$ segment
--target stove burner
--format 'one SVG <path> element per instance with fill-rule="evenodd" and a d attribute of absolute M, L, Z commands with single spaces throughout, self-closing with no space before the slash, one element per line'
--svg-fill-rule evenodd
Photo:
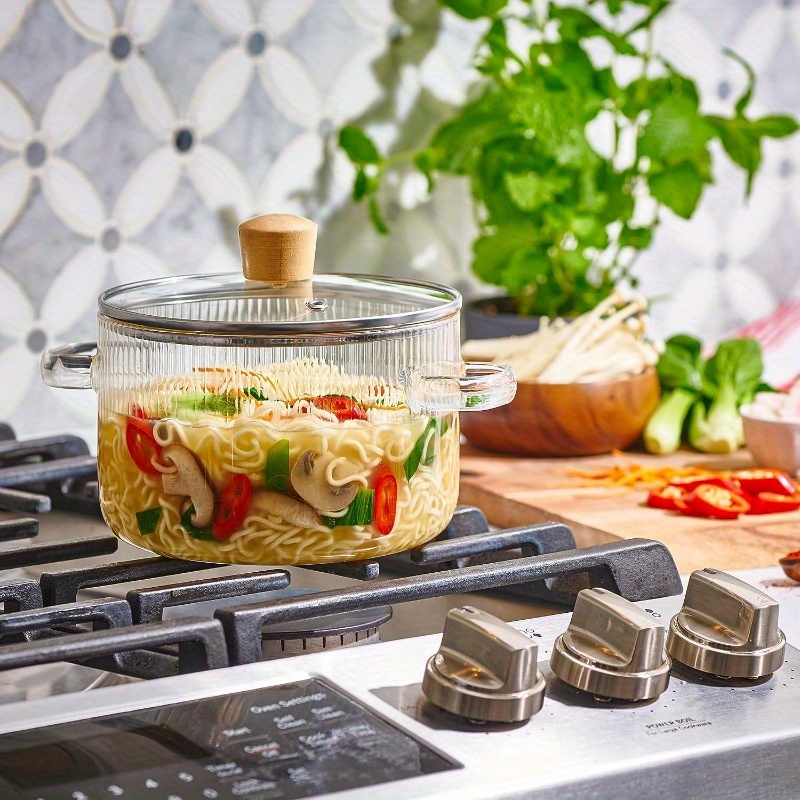
<path fill-rule="evenodd" d="M 392 617 L 391 606 L 379 606 L 372 608 L 309 618 L 292 622 L 262 626 L 261 635 L 261 653 L 264 660 L 276 659 L 345 647 L 365 645 L 380 642 L 379 627 Z M 303 590 L 289 590 L 275 594 L 287 597 L 314 593 Z"/>

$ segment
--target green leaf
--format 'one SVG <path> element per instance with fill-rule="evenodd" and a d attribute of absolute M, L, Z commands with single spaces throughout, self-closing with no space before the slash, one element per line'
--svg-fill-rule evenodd
<path fill-rule="evenodd" d="M 761 164 L 762 154 L 761 137 L 781 138 L 790 135 L 798 130 L 798 123 L 790 117 L 778 115 L 766 116 L 756 120 L 749 120 L 743 117 L 727 118 L 711 115 L 706 118 L 719 135 L 722 144 L 731 160 L 743 168 L 747 174 L 746 195 L 750 194 L 754 176 Z"/>
<path fill-rule="evenodd" d="M 518 88 L 509 99 L 509 116 L 512 121 L 531 131 L 539 145 L 550 152 L 569 139 L 578 123 L 577 109 L 569 93 L 565 91 L 554 91 L 546 89 L 539 85 L 523 85 Z"/>
<path fill-rule="evenodd" d="M 635 203 L 632 193 L 632 188 L 624 176 L 610 171 L 603 178 L 602 183 L 606 200 L 604 207 L 597 210 L 598 216 L 607 224 L 618 220 L 627 221 L 632 217 L 635 207 Z"/>
<path fill-rule="evenodd" d="M 664 172 L 650 176 L 649 182 L 650 192 L 654 198 L 662 203 L 682 218 L 689 219 L 693 213 L 699 201 L 705 183 L 707 182 L 691 162 L 683 162 L 675 167 L 669 168 Z"/>
<path fill-rule="evenodd" d="M 140 535 L 149 535 L 155 532 L 162 515 L 163 511 L 160 505 L 156 507 L 136 512 L 136 517 Z"/>
<path fill-rule="evenodd" d="M 749 197 L 751 191 L 753 178 L 760 165 L 762 157 L 760 135 L 753 130 L 749 121 L 743 118 L 736 118 L 728 119 L 716 116 L 709 116 L 709 120 L 715 127 L 725 150 L 732 161 L 745 169 L 747 176 L 746 193 Z"/>
<path fill-rule="evenodd" d="M 489 17 L 493 16 L 507 5 L 507 0 L 441 0 L 442 4 L 446 6 L 459 15 L 467 19 L 477 19 L 481 17 Z"/>
<path fill-rule="evenodd" d="M 669 97 L 674 93 L 671 79 L 667 77 L 658 79 L 651 79 L 640 77 L 632 81 L 626 86 L 621 89 L 622 97 L 620 109 L 625 116 L 632 120 L 636 119 L 642 111 L 651 109 L 660 103 L 665 97 Z"/>
<path fill-rule="evenodd" d="M 607 29 L 598 21 L 585 12 L 575 7 L 561 7 L 554 4 L 550 6 L 549 16 L 560 21 L 560 33 L 563 40 L 572 42 L 585 38 L 598 36 L 606 39 L 620 55 L 637 56 L 637 50 L 621 35 Z"/>
<path fill-rule="evenodd" d="M 683 160 L 696 154 L 702 150 L 715 133 L 714 127 L 698 112 L 689 99 L 681 96 L 664 99 L 654 108 L 651 116 L 638 143 L 638 155 L 648 157 L 654 160 L 672 163 Z"/>
<path fill-rule="evenodd" d="M 379 206 L 377 200 L 374 195 L 371 195 L 368 200 L 368 209 L 369 217 L 374 227 L 379 234 L 384 235 L 388 234 L 389 229 L 383 217 Z"/>
<path fill-rule="evenodd" d="M 558 164 L 567 167 L 582 169 L 592 167 L 600 161 L 600 157 L 591 147 L 585 137 L 582 130 L 572 130 L 564 140 L 556 143 L 553 149 L 553 154 Z"/>
<path fill-rule="evenodd" d="M 350 159 L 357 165 L 372 164 L 376 165 L 381 163 L 381 157 L 374 143 L 360 127 L 348 125 L 342 128 L 339 133 L 339 145 L 347 154 Z"/>
<path fill-rule="evenodd" d="M 585 275 L 587 269 L 591 262 L 589 258 L 583 254 L 579 249 L 562 252 L 560 257 L 563 264 L 577 279 Z"/>
<path fill-rule="evenodd" d="M 576 214 L 572 219 L 569 225 L 569 229 L 581 243 L 584 246 L 591 246 L 600 248 L 604 248 L 608 243 L 608 237 L 604 226 L 595 216 L 586 214 Z"/>
<path fill-rule="evenodd" d="M 625 226 L 622 230 L 619 237 L 619 245 L 622 247 L 632 247 L 638 250 L 643 250 L 650 246 L 653 235 L 653 231 L 652 227 L 631 227 Z"/>
<path fill-rule="evenodd" d="M 530 250 L 536 250 L 538 244 L 535 231 L 529 223 L 518 225 L 508 225 L 481 236 L 473 243 L 474 258 L 473 263 L 473 269 L 476 275 L 484 281 L 498 285 L 505 285 L 504 279 L 504 273 L 513 254 L 519 249 Z M 532 281 L 528 281 L 522 285 L 528 285 Z"/>
<path fill-rule="evenodd" d="M 498 276 L 500 285 L 512 296 L 517 296 L 534 287 L 540 286 L 550 279 L 552 283 L 556 279 L 551 275 L 552 269 L 551 260 L 537 247 L 526 249 L 517 249 L 509 256 L 504 265 L 502 265 Z"/>
<path fill-rule="evenodd" d="M 485 96 L 464 107 L 454 119 L 444 124 L 434 133 L 429 150 L 431 165 L 439 170 L 456 174 L 469 174 L 474 170 L 485 148 L 493 142 L 504 137 L 521 133 L 522 129 L 510 120 L 505 106 L 495 96 Z"/>
<path fill-rule="evenodd" d="M 508 44 L 506 25 L 502 19 L 496 19 L 483 39 L 485 51 L 477 64 L 478 69 L 485 74 L 493 76 L 502 74 L 505 70 L 508 62 L 512 61 L 524 68 L 524 63 Z"/>
<path fill-rule="evenodd" d="M 571 182 L 570 177 L 564 175 L 558 176 L 541 175 L 535 172 L 525 173 L 504 173 L 503 178 L 503 183 L 512 201 L 521 209 L 525 211 L 532 211 L 553 201 L 556 195 L 568 187 Z"/>
<path fill-rule="evenodd" d="M 785 115 L 770 115 L 753 120 L 748 120 L 750 128 L 755 134 L 772 138 L 783 138 L 794 134 L 799 129 L 798 122 L 794 119 Z"/>

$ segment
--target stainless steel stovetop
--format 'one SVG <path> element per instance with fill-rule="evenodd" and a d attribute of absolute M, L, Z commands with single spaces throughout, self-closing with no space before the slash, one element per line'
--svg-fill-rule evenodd
<path fill-rule="evenodd" d="M 650 703 L 600 703 L 560 684 L 546 666 L 553 640 L 568 624 L 569 614 L 517 621 L 514 626 L 536 640 L 548 687 L 543 709 L 523 725 L 475 725 L 432 707 L 420 692 L 425 662 L 439 647 L 440 637 L 435 635 L 337 651 L 93 691 L 89 713 L 85 694 L 41 699 L 5 706 L 0 728 L 0 776 L 10 774 L 9 786 L 27 791 L 2 797 L 84 800 L 115 796 L 165 799 L 315 796 L 342 789 L 354 777 L 368 784 L 336 796 L 357 798 L 456 797 L 461 798 L 678 798 L 797 797 L 796 753 L 800 740 L 800 652 L 789 646 L 783 666 L 767 681 L 757 682 L 704 681 L 674 672 L 665 694 Z M 106 743 L 109 775 L 96 767 L 76 769 L 77 779 L 53 786 L 20 768 L 26 757 L 39 764 L 44 753 L 87 754 L 100 736 Z M 740 574 L 782 598 L 782 625 L 789 641 L 800 641 L 800 588 L 789 587 L 773 570 Z M 680 607 L 680 597 L 639 603 L 667 621 Z M 130 755 L 114 759 L 114 738 Z M 10 731 L 28 731 L 20 736 L 2 736 Z M 136 745 L 137 735 L 149 746 Z"/>

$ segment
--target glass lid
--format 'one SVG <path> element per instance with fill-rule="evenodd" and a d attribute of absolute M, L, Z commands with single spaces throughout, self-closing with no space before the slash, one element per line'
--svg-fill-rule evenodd
<path fill-rule="evenodd" d="M 247 279 L 236 273 L 172 277 L 129 284 L 110 289 L 100 296 L 99 312 L 109 318 L 153 329 L 229 335 L 272 335 L 362 332 L 366 330 L 392 328 L 431 321 L 449 316 L 461 307 L 461 296 L 456 290 L 435 284 L 375 276 L 349 275 L 323 275 L 279 285 Z"/>
<path fill-rule="evenodd" d="M 176 277 L 124 285 L 103 293 L 99 302 L 100 313 L 109 318 L 156 330 L 223 336 L 252 336 L 361 333 L 372 330 L 403 327 L 447 317 L 459 310 L 462 299 L 457 291 L 433 284 L 371 276 L 313 275 L 317 226 L 310 220 L 289 214 L 265 214 L 239 224 L 243 276 L 235 273 Z"/>

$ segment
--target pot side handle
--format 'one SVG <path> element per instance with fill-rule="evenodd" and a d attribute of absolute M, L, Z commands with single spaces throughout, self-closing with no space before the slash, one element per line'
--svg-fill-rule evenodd
<path fill-rule="evenodd" d="M 481 411 L 504 405 L 512 401 L 518 387 L 512 367 L 502 364 L 470 362 L 461 364 L 438 365 L 433 369 L 410 369 L 401 377 L 412 413 L 438 413 L 454 411 Z"/>
<path fill-rule="evenodd" d="M 48 349 L 43 353 L 40 364 L 41 375 L 45 384 L 52 387 L 74 389 L 93 388 L 92 372 L 96 357 L 97 345 L 94 341 L 68 344 Z"/>

